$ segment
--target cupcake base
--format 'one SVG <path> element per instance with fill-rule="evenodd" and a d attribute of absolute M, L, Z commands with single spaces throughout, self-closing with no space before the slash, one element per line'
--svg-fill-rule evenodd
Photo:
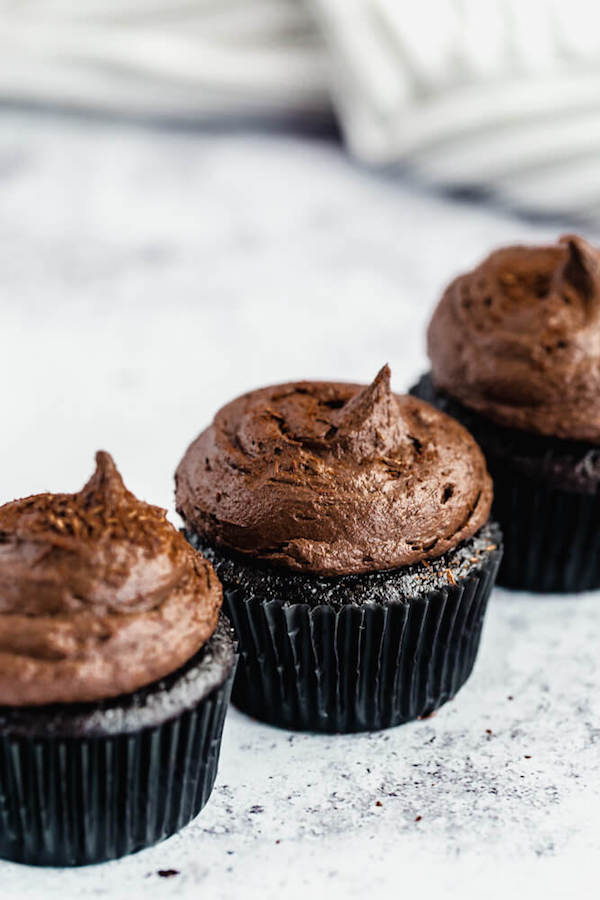
<path fill-rule="evenodd" d="M 478 650 L 484 614 L 501 555 L 501 536 L 496 524 L 488 523 L 473 537 L 441 558 L 392 571 L 329 578 L 294 573 L 245 560 L 204 544 L 197 535 L 188 531 L 187 538 L 211 561 L 224 587 L 224 606 L 238 635 L 240 659 L 232 696 L 234 704 L 257 719 L 286 728 L 327 732 L 352 732 L 382 729 L 428 715 L 454 696 L 470 675 Z"/>
<path fill-rule="evenodd" d="M 235 669 L 235 652 L 229 624 L 222 618 L 212 638 L 193 659 L 172 675 L 136 692 L 96 704 L 0 708 L 0 857 L 34 865 L 71 866 L 96 863 L 132 853 L 172 835 L 197 815 L 208 800 L 217 772 L 222 731 Z"/>
<path fill-rule="evenodd" d="M 460 421 L 472 434 L 483 450 L 494 485 L 494 501 L 492 513 L 501 526 L 504 538 L 504 554 L 498 575 L 498 584 L 510 588 L 541 592 L 576 592 L 600 587 L 600 530 L 597 526 L 600 519 L 600 448 L 592 444 L 536 435 L 500 426 L 464 406 L 434 386 L 430 375 L 424 375 L 410 392 Z"/>

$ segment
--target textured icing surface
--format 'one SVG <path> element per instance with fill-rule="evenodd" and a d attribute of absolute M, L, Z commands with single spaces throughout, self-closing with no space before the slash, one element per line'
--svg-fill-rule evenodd
<path fill-rule="evenodd" d="M 110 455 L 100 451 L 95 474 L 78 494 L 39 494 L 0 506 L 0 704 L 13 706 L 92 701 L 132 691 L 175 670 L 195 654 L 215 629 L 222 598 L 220 585 L 210 565 L 195 554 L 165 516 L 164 510 L 139 501 L 126 489 Z"/>
<path fill-rule="evenodd" d="M 459 424 L 416 398 L 391 393 L 389 368 L 384 367 L 370 386 L 325 382 L 301 382 L 268 387 L 243 395 L 221 409 L 210 426 L 190 446 L 177 471 L 177 509 L 189 525 L 209 542 L 292 569 L 326 575 L 355 573 L 394 568 L 439 556 L 476 532 L 488 518 L 492 492 L 483 456 L 474 441 Z"/>
<path fill-rule="evenodd" d="M 600 443 L 600 253 L 580 237 L 566 236 L 555 245 L 507 247 L 494 252 L 474 270 L 455 279 L 446 290 L 432 318 L 428 332 L 428 345 L 434 383 L 465 404 L 503 425 L 547 435 Z"/>

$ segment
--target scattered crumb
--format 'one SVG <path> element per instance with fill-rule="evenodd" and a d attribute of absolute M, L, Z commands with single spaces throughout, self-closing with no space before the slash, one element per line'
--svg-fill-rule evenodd
<path fill-rule="evenodd" d="M 281 841 L 280 839 L 276 839 L 275 844 L 278 845 L 282 842 Z"/>
<path fill-rule="evenodd" d="M 162 878 L 170 878 L 176 876 L 180 874 L 179 870 L 173 869 L 162 869 L 157 871 L 157 875 Z"/>
<path fill-rule="evenodd" d="M 375 804 L 378 807 L 382 807 L 383 805 L 381 801 L 379 800 L 377 800 Z"/>
<path fill-rule="evenodd" d="M 420 822 L 422 820 L 422 816 L 421 815 L 417 815 L 414 821 L 416 822 Z"/>
<path fill-rule="evenodd" d="M 451 584 L 456 585 L 456 581 L 452 572 L 449 568 L 444 571 L 445 572 L 447 579 Z"/>
<path fill-rule="evenodd" d="M 497 549 L 497 545 L 493 544 L 488 544 L 484 549 L 487 551 L 492 551 Z"/>
<path fill-rule="evenodd" d="M 525 760 L 526 759 L 530 759 L 532 758 L 531 755 L 524 755 Z"/>
<path fill-rule="evenodd" d="M 511 695 L 510 695 L 506 698 L 510 701 L 514 700 L 514 697 Z"/>
<path fill-rule="evenodd" d="M 487 728 L 485 731 L 486 734 L 490 736 L 493 734 L 493 733 L 491 729 Z"/>

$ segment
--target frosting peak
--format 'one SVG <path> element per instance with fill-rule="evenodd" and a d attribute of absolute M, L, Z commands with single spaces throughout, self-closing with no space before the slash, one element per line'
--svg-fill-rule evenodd
<path fill-rule="evenodd" d="M 43 540 L 52 545 L 80 551 L 97 551 L 96 541 L 125 540 L 144 548 L 145 555 L 149 556 L 163 544 L 172 543 L 172 533 L 165 519 L 165 511 L 140 501 L 126 488 L 111 456 L 105 450 L 96 453 L 96 470 L 80 492 L 73 494 L 39 494 L 0 506 L 0 532 L 11 532 L 19 537 Z"/>
<path fill-rule="evenodd" d="M 474 533 L 488 519 L 492 486 L 479 448 L 460 425 L 421 401 L 391 393 L 389 366 L 385 366 L 369 386 L 324 382 L 302 382 L 272 386 L 244 394 L 221 409 L 210 426 L 190 446 L 177 470 L 177 507 L 187 524 L 210 542 L 296 570 L 331 575 L 389 569 L 439 555 Z"/>
<path fill-rule="evenodd" d="M 581 297 L 586 309 L 588 317 L 597 316 L 600 300 L 600 254 L 587 241 L 575 235 L 564 235 L 559 240 L 559 245 L 566 245 L 567 253 L 562 267 L 557 270 L 557 285 L 553 286 L 555 291 L 560 291 L 563 284 L 571 288 L 575 295 Z"/>
<path fill-rule="evenodd" d="M 391 372 L 387 363 L 379 372 L 373 382 L 362 389 L 336 411 L 332 417 L 334 423 L 327 433 L 332 447 L 352 455 L 356 460 L 361 461 L 398 446 L 406 437 L 398 411 L 397 403 L 391 390 Z"/>
<path fill-rule="evenodd" d="M 221 600 L 220 587 L 210 566 L 194 552 L 167 519 L 164 510 L 142 502 L 126 489 L 109 453 L 98 452 L 96 472 L 80 492 L 73 494 L 40 494 L 0 506 L 0 705 L 14 705 L 90 701 L 132 691 L 175 670 L 195 653 L 215 629 Z"/>
<path fill-rule="evenodd" d="M 565 235 L 557 244 L 537 247 L 515 246 L 495 251 L 473 271 L 455 279 L 446 290 L 434 314 L 427 334 L 434 383 L 465 404 L 503 425 L 537 433 L 571 439 L 600 443 L 600 252 L 579 236 Z"/>
<path fill-rule="evenodd" d="M 90 507 L 94 504 L 98 504 L 98 512 L 102 512 L 112 507 L 116 508 L 124 503 L 134 501 L 132 505 L 135 506 L 135 499 L 125 486 L 122 478 L 110 454 L 105 451 L 98 451 L 95 456 L 96 468 L 89 480 L 80 492 L 84 507 Z"/>

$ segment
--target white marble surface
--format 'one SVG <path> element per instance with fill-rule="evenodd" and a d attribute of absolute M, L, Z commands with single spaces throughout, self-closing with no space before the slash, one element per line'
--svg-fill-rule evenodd
<path fill-rule="evenodd" d="M 172 508 L 172 472 L 185 447 L 219 404 L 241 390 L 274 380 L 316 376 L 367 380 L 388 359 L 399 391 L 424 368 L 423 328 L 441 284 L 497 242 L 553 237 L 557 227 L 533 227 L 476 206 L 452 204 L 358 169 L 334 145 L 295 137 L 154 132 L 122 125 L 3 111 L 0 117 L 0 377 L 3 384 L 0 501 L 37 490 L 75 490 L 91 472 L 93 452 L 100 446 L 113 452 L 130 487 L 145 498 Z M 39 870 L 0 862 L 1 898 L 181 897 L 264 898 L 394 896 L 475 898 L 597 896 L 591 877 L 600 844 L 600 597 L 537 598 L 497 591 L 492 600 L 477 668 L 466 688 L 433 719 L 372 735 L 333 737 L 288 734 L 250 721 L 232 709 L 226 725 L 219 778 L 210 804 L 195 822 L 167 843 L 115 863 L 75 871 Z M 165 868 L 179 871 L 169 879 L 156 874 Z"/>

